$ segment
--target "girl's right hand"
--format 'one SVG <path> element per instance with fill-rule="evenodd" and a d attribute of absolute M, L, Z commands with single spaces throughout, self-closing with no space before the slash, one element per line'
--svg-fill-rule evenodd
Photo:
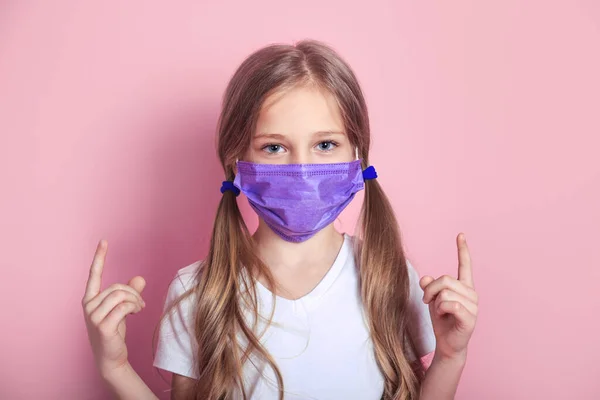
<path fill-rule="evenodd" d="M 125 319 L 127 315 L 141 311 L 145 304 L 140 294 L 145 286 L 145 280 L 140 276 L 133 277 L 127 285 L 121 284 L 114 284 L 101 292 L 102 273 L 107 251 L 107 241 L 101 240 L 98 245 L 90 270 L 85 293 L 82 302 L 87 330 L 97 367 L 104 378 L 128 365 L 128 358 L 125 337 L 126 330 Z"/>

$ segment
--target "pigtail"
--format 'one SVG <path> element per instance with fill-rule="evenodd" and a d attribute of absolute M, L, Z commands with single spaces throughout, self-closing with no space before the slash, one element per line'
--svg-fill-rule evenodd
<path fill-rule="evenodd" d="M 246 400 L 249 396 L 244 387 L 242 368 L 253 353 L 272 367 L 275 372 L 280 389 L 280 399 L 283 399 L 283 379 L 272 358 L 261 344 L 256 334 L 256 323 L 259 319 L 254 275 L 260 270 L 272 283 L 272 277 L 253 250 L 252 239 L 238 206 L 235 194 L 227 190 L 223 195 L 218 207 L 212 234 L 209 253 L 199 272 L 197 282 L 198 299 L 196 303 L 195 324 L 195 334 L 198 345 L 198 352 L 196 360 L 199 378 L 196 382 L 193 393 L 196 400 L 221 400 L 233 398 L 236 391 Z M 248 326 L 244 311 L 253 313 L 254 326 Z M 243 337 L 247 345 L 241 346 L 239 334 Z"/>
<path fill-rule="evenodd" d="M 217 400 L 227 398 L 227 393 L 237 384 L 236 377 L 239 362 L 232 346 L 236 342 L 235 333 L 237 278 L 239 274 L 239 255 L 243 246 L 244 230 L 240 223 L 241 218 L 234 194 L 225 191 L 219 204 L 214 224 L 208 256 L 199 271 L 197 288 L 199 296 L 196 309 L 194 326 L 199 348 L 197 360 L 199 376 L 195 390 L 196 399 L 206 399 Z"/>
<path fill-rule="evenodd" d="M 370 180 L 365 182 L 365 195 L 360 217 L 359 227 L 361 240 L 357 256 L 360 261 L 361 294 L 367 315 L 376 358 L 385 379 L 383 400 L 412 400 L 418 398 L 421 377 L 419 371 L 413 370 L 406 356 L 406 346 L 412 346 L 412 341 L 408 335 L 407 324 L 407 308 L 409 289 L 409 277 L 397 222 L 389 200 L 376 180 Z"/>

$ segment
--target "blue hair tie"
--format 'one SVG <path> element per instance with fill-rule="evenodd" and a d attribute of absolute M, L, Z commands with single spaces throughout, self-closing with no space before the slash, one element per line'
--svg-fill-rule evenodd
<path fill-rule="evenodd" d="M 363 174 L 363 179 L 366 180 L 376 179 L 377 178 L 377 174 L 375 168 L 372 166 L 370 166 L 363 170 L 362 176 Z"/>
<path fill-rule="evenodd" d="M 223 180 L 222 185 L 220 190 L 223 195 L 226 191 L 231 191 L 235 194 L 236 198 L 240 193 L 240 189 L 236 187 L 232 181 L 224 181 Z"/>

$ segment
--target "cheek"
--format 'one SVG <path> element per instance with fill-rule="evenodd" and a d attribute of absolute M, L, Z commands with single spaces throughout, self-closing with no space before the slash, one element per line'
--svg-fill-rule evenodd
<path fill-rule="evenodd" d="M 256 144 L 251 144 L 242 157 L 241 160 L 251 162 L 255 162 L 261 156 L 262 152 L 261 148 L 256 148 Z"/>
<path fill-rule="evenodd" d="M 344 162 L 354 161 L 356 158 L 356 151 L 354 146 L 348 141 L 348 142 L 344 143 L 342 147 L 341 149 L 340 147 L 338 154 L 343 160 L 340 160 Z"/>

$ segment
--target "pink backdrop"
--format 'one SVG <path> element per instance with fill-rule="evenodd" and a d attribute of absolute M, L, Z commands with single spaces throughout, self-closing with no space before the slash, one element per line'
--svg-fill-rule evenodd
<path fill-rule="evenodd" d="M 392 0 L 283 2 L 279 1 L 226 2 L 190 1 L 154 2 L 0 1 L 0 220 L 2 328 L 0 332 L 0 397 L 4 399 L 104 399 L 108 397 L 95 371 L 79 305 L 95 245 L 102 236 L 110 241 L 105 283 L 122 282 L 139 273 L 147 278 L 146 310 L 128 321 L 131 362 L 157 394 L 168 387 L 151 365 L 151 340 L 169 280 L 176 270 L 204 256 L 222 175 L 215 156 L 213 137 L 221 94 L 236 65 L 251 51 L 267 43 L 314 37 L 330 43 L 348 59 L 360 78 L 370 106 L 374 136 L 373 161 L 396 208 L 411 260 L 423 274 L 456 273 L 454 234 L 466 231 L 475 261 L 476 283 L 481 296 L 480 317 L 457 399 L 600 399 L 598 372 L 600 325 L 597 320 L 600 267 L 600 139 L 600 4 L 596 1 L 458 1 L 416 2 Z M 350 230 L 357 206 L 344 214 L 343 225 Z"/>

